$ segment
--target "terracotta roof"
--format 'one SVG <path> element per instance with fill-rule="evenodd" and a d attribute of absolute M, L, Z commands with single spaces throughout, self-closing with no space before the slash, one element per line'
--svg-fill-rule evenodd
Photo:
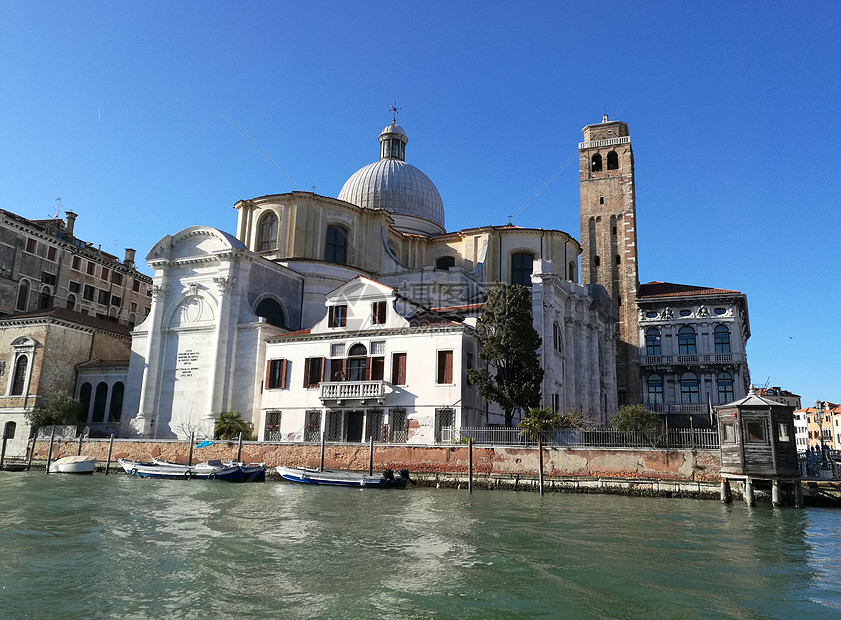
<path fill-rule="evenodd" d="M 680 296 L 715 295 L 726 294 L 742 294 L 738 291 L 734 290 L 695 286 L 656 281 L 639 285 L 637 293 L 637 298 L 671 297 Z"/>
<path fill-rule="evenodd" d="M 307 335 L 311 333 L 311 328 L 307 328 L 302 330 L 292 331 L 272 336 L 266 339 L 272 339 L 290 337 L 298 336 Z"/>
<path fill-rule="evenodd" d="M 129 336 L 131 332 L 131 328 L 127 325 L 104 319 L 99 318 L 64 308 L 57 307 L 46 310 L 42 310 L 19 313 L 15 313 L 10 315 L 0 316 L 0 321 L 9 321 L 42 318 L 51 318 L 94 328 L 103 331 L 107 331 L 121 335 Z"/>

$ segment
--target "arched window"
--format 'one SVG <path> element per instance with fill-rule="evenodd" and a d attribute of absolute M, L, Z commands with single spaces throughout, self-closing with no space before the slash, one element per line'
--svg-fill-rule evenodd
<path fill-rule="evenodd" d="M 324 260 L 330 262 L 340 264 L 346 264 L 346 257 L 347 233 L 343 228 L 328 224 L 326 234 L 325 255 Z"/>
<path fill-rule="evenodd" d="M 682 374 L 680 379 L 681 401 L 682 404 L 698 404 L 700 401 L 699 393 L 700 394 L 698 377 L 695 373 L 687 372 Z"/>
<path fill-rule="evenodd" d="M 592 156 L 591 163 L 591 172 L 597 172 L 602 171 L 602 156 L 597 153 Z"/>
<path fill-rule="evenodd" d="M 646 329 L 645 335 L 646 355 L 651 356 L 658 356 L 662 355 L 661 344 L 661 335 L 659 330 L 655 328 Z"/>
<path fill-rule="evenodd" d="M 614 151 L 610 151 L 607 155 L 607 170 L 615 170 L 619 168 L 618 158 L 618 154 Z"/>
<path fill-rule="evenodd" d="M 568 267 L 568 279 L 573 282 L 577 282 L 576 268 L 577 266 L 575 261 L 570 261 Z"/>
<path fill-rule="evenodd" d="M 3 438 L 10 439 L 14 439 L 16 432 L 16 422 L 12 421 L 8 421 L 5 426 L 3 433 Z"/>
<path fill-rule="evenodd" d="M 435 264 L 435 268 L 441 270 L 447 270 L 451 267 L 455 267 L 455 258 L 451 256 L 444 256 L 438 258 Z"/>
<path fill-rule="evenodd" d="M 268 212 L 259 220 L 258 231 L 258 251 L 271 251 L 277 249 L 278 223 L 278 217 L 274 212 Z"/>
<path fill-rule="evenodd" d="M 257 305 L 254 311 L 257 316 L 265 318 L 267 323 L 277 327 L 286 327 L 285 315 L 281 306 L 274 300 L 270 298 L 263 298 Z"/>
<path fill-rule="evenodd" d="M 696 341 L 696 332 L 691 326 L 684 326 L 679 329 L 678 334 L 678 355 L 693 355 L 697 354 Z"/>
<path fill-rule="evenodd" d="M 724 325 L 717 325 L 714 330 L 714 345 L 716 354 L 727 354 L 731 353 L 730 338 L 730 333 L 728 327 Z"/>
<path fill-rule="evenodd" d="M 28 365 L 28 357 L 25 355 L 20 355 L 15 362 L 14 373 L 10 395 L 23 395 L 27 375 Z"/>
<path fill-rule="evenodd" d="M 67 300 L 67 309 L 74 310 L 75 310 L 76 297 L 73 294 L 69 294 Z"/>
<path fill-rule="evenodd" d="M 720 372 L 717 377 L 718 401 L 719 404 L 724 404 L 729 403 L 735 400 L 734 393 L 734 387 L 733 376 L 728 372 Z"/>
<path fill-rule="evenodd" d="M 94 405 L 92 419 L 92 423 L 105 422 L 105 411 L 108 392 L 108 385 L 104 382 L 100 382 L 97 386 L 94 399 Z"/>
<path fill-rule="evenodd" d="M 39 298 L 39 309 L 46 309 L 50 308 L 51 302 L 51 292 L 49 286 L 43 286 L 40 293 Z"/>
<path fill-rule="evenodd" d="M 79 400 L 83 409 L 83 419 L 87 422 L 90 410 L 92 387 L 89 382 L 84 382 L 81 387 L 79 394 Z"/>
<path fill-rule="evenodd" d="M 663 405 L 663 381 L 661 375 L 654 374 L 649 377 L 647 382 L 648 404 L 651 405 Z"/>
<path fill-rule="evenodd" d="M 531 277 L 534 259 L 532 254 L 528 253 L 516 253 L 511 255 L 511 284 L 520 284 L 528 287 L 532 287 Z"/>
<path fill-rule="evenodd" d="M 558 323 L 553 323 L 553 347 L 556 352 L 561 353 L 563 352 L 563 339 L 561 329 Z"/>
<path fill-rule="evenodd" d="M 28 280 L 20 280 L 18 294 L 15 308 L 19 311 L 26 311 L 28 306 L 28 302 L 30 286 Z"/>
<path fill-rule="evenodd" d="M 360 344 L 355 344 L 349 349 L 347 364 L 347 373 L 349 381 L 362 381 L 366 379 L 367 351 L 364 345 Z"/>
<path fill-rule="evenodd" d="M 109 422 L 120 422 L 121 418 L 122 407 L 124 391 L 124 384 L 121 382 L 116 382 L 112 389 L 111 403 L 109 409 Z"/>

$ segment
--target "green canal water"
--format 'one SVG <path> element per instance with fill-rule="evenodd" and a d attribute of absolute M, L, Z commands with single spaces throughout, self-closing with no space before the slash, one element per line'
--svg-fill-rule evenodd
<path fill-rule="evenodd" d="M 23 473 L 0 472 L 0 618 L 200 618 L 362 618 L 792 618 L 841 616 L 841 510 L 727 506 L 714 501 L 635 498 L 613 496 L 524 493 L 421 488 L 389 491 L 295 486 L 284 482 L 244 485 L 216 482 L 143 480 L 122 475 L 67 476 L 36 471 Z"/>

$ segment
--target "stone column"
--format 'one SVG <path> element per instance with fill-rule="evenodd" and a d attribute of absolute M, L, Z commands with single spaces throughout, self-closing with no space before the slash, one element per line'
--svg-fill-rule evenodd
<path fill-rule="evenodd" d="M 780 507 L 781 503 L 780 496 L 780 483 L 778 479 L 774 479 L 772 482 L 772 506 L 776 508 Z"/>
<path fill-rule="evenodd" d="M 144 363 L 138 413 L 132 422 L 132 427 L 141 437 L 148 438 L 153 437 L 155 432 L 154 425 L 157 396 L 159 359 L 162 335 L 161 330 L 169 286 L 168 278 L 165 274 L 160 277 L 159 283 L 152 286 L 152 295 L 153 299 L 147 320 L 148 326 L 148 332 L 146 347 L 144 353 Z"/>
<path fill-rule="evenodd" d="M 730 503 L 732 500 L 732 496 L 731 492 L 730 483 L 728 479 L 722 479 L 721 484 L 721 489 L 720 493 L 721 501 L 725 503 Z"/>
<path fill-rule="evenodd" d="M 755 506 L 755 500 L 753 486 L 751 478 L 746 478 L 744 482 L 744 500 L 747 506 L 751 507 Z"/>
<path fill-rule="evenodd" d="M 211 370 L 207 392 L 207 410 L 203 413 L 201 425 L 204 431 L 212 436 L 214 423 L 225 404 L 222 398 L 226 391 L 226 384 L 228 380 L 226 369 L 230 357 L 228 349 L 229 340 L 235 329 L 231 324 L 231 309 L 234 297 L 239 297 L 233 293 L 236 287 L 235 279 L 232 275 L 229 267 L 227 277 L 216 277 L 212 280 L 217 285 L 219 294 L 219 304 L 211 356 Z"/>

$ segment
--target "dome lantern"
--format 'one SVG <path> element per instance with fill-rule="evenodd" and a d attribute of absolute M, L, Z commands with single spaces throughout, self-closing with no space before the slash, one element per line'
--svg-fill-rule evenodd
<path fill-rule="evenodd" d="M 380 159 L 395 159 L 401 161 L 405 161 L 405 149 L 408 139 L 402 128 L 394 122 L 382 131 L 379 137 L 380 147 Z"/>

